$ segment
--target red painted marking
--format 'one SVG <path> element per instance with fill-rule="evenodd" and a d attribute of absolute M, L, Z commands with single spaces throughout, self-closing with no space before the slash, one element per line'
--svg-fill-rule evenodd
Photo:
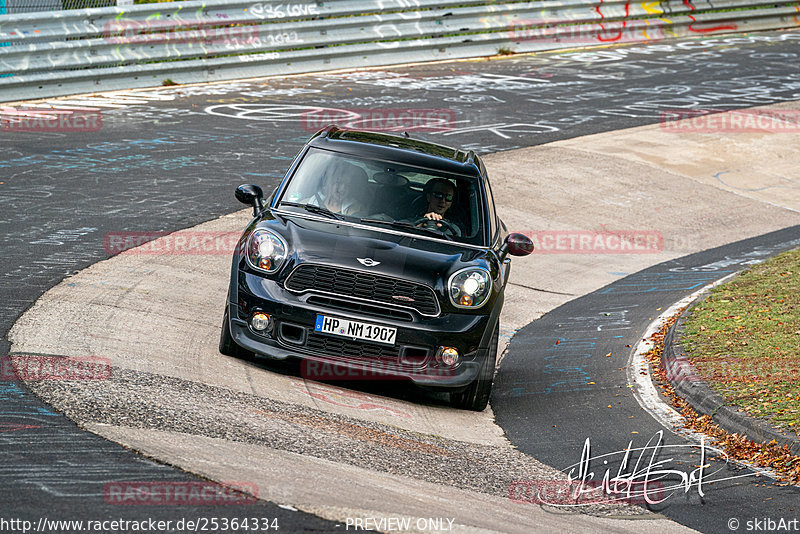
<path fill-rule="evenodd" d="M 0 423 L 0 432 L 10 432 L 20 430 L 27 429 L 42 428 L 38 425 L 26 425 L 11 423 Z"/>
<path fill-rule="evenodd" d="M 696 22 L 696 18 L 690 14 L 688 15 L 692 22 L 688 27 L 689 31 L 697 33 L 710 33 L 718 31 L 729 30 L 735 30 L 738 28 L 738 24 L 733 23 L 726 25 L 721 25 L 713 27 L 705 28 L 693 28 L 693 26 Z M 695 7 L 691 4 L 691 0 L 683 0 L 684 4 L 690 8 L 690 11 L 695 11 Z"/>
<path fill-rule="evenodd" d="M 617 35 L 609 38 L 605 38 L 598 33 L 597 38 L 600 42 L 612 42 L 620 40 L 627 23 L 627 21 L 623 19 L 621 27 L 619 27 Z M 604 0 L 600 0 L 600 3 L 596 6 L 595 11 L 600 15 L 601 21 L 604 20 L 604 16 L 600 9 L 602 5 Z M 626 19 L 629 15 L 629 2 L 626 2 L 625 7 L 625 14 L 624 16 Z M 599 24 L 603 32 L 607 31 L 605 27 L 602 22 Z"/>

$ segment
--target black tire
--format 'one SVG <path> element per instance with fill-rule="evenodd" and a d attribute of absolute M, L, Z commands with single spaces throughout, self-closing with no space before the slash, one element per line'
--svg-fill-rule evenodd
<path fill-rule="evenodd" d="M 491 341 L 489 347 L 488 353 L 481 367 L 477 377 L 464 391 L 457 393 L 451 393 L 451 404 L 453 407 L 475 411 L 482 411 L 486 408 L 491 394 L 493 378 L 496 364 L 498 343 L 499 339 L 499 324 L 497 324 Z"/>
<path fill-rule="evenodd" d="M 226 305 L 220 337 L 219 344 L 219 352 L 224 355 L 249 360 L 254 359 L 254 355 L 250 352 L 240 347 L 233 339 L 230 330 L 227 305 Z"/>

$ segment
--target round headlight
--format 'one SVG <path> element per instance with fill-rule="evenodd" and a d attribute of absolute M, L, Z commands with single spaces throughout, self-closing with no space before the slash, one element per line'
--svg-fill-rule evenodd
<path fill-rule="evenodd" d="M 274 233 L 265 229 L 257 229 L 248 237 L 246 256 L 249 264 L 254 268 L 263 272 L 272 273 L 276 272 L 282 265 L 286 258 L 288 247 L 281 237 Z"/>
<path fill-rule="evenodd" d="M 274 251 L 274 247 L 273 243 L 271 239 L 264 239 L 259 243 L 258 248 L 258 252 L 261 257 L 271 257 Z"/>
<path fill-rule="evenodd" d="M 474 295 L 476 291 L 480 288 L 481 281 L 474 276 L 470 276 L 464 281 L 463 286 L 463 291 L 470 296 Z"/>
<path fill-rule="evenodd" d="M 458 308 L 477 308 L 485 304 L 491 294 L 491 278 L 489 274 L 486 270 L 479 268 L 468 268 L 457 272 L 452 275 L 448 284 L 451 303 Z"/>

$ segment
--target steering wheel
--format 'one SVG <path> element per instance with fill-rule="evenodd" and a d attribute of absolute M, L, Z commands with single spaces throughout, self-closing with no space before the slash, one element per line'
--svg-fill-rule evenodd
<path fill-rule="evenodd" d="M 443 219 L 437 221 L 423 217 L 422 217 L 413 222 L 414 226 L 419 226 L 423 228 L 439 231 L 446 236 L 449 237 L 449 235 L 457 236 L 461 235 L 460 229 L 453 223 Z"/>

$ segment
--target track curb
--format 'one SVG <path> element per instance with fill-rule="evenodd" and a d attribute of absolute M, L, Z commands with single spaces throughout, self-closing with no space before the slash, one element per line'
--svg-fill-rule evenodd
<path fill-rule="evenodd" d="M 713 391 L 691 363 L 681 341 L 681 336 L 684 330 L 684 323 L 690 310 L 699 302 L 706 298 L 710 293 L 706 291 L 700 295 L 682 312 L 665 337 L 661 366 L 665 371 L 669 381 L 677 393 L 687 401 L 696 412 L 710 416 L 714 422 L 727 432 L 743 435 L 753 441 L 765 443 L 773 441 L 781 445 L 787 445 L 793 455 L 800 456 L 800 438 L 779 430 L 767 422 L 750 416 L 732 405 L 728 405 L 723 397 Z"/>

